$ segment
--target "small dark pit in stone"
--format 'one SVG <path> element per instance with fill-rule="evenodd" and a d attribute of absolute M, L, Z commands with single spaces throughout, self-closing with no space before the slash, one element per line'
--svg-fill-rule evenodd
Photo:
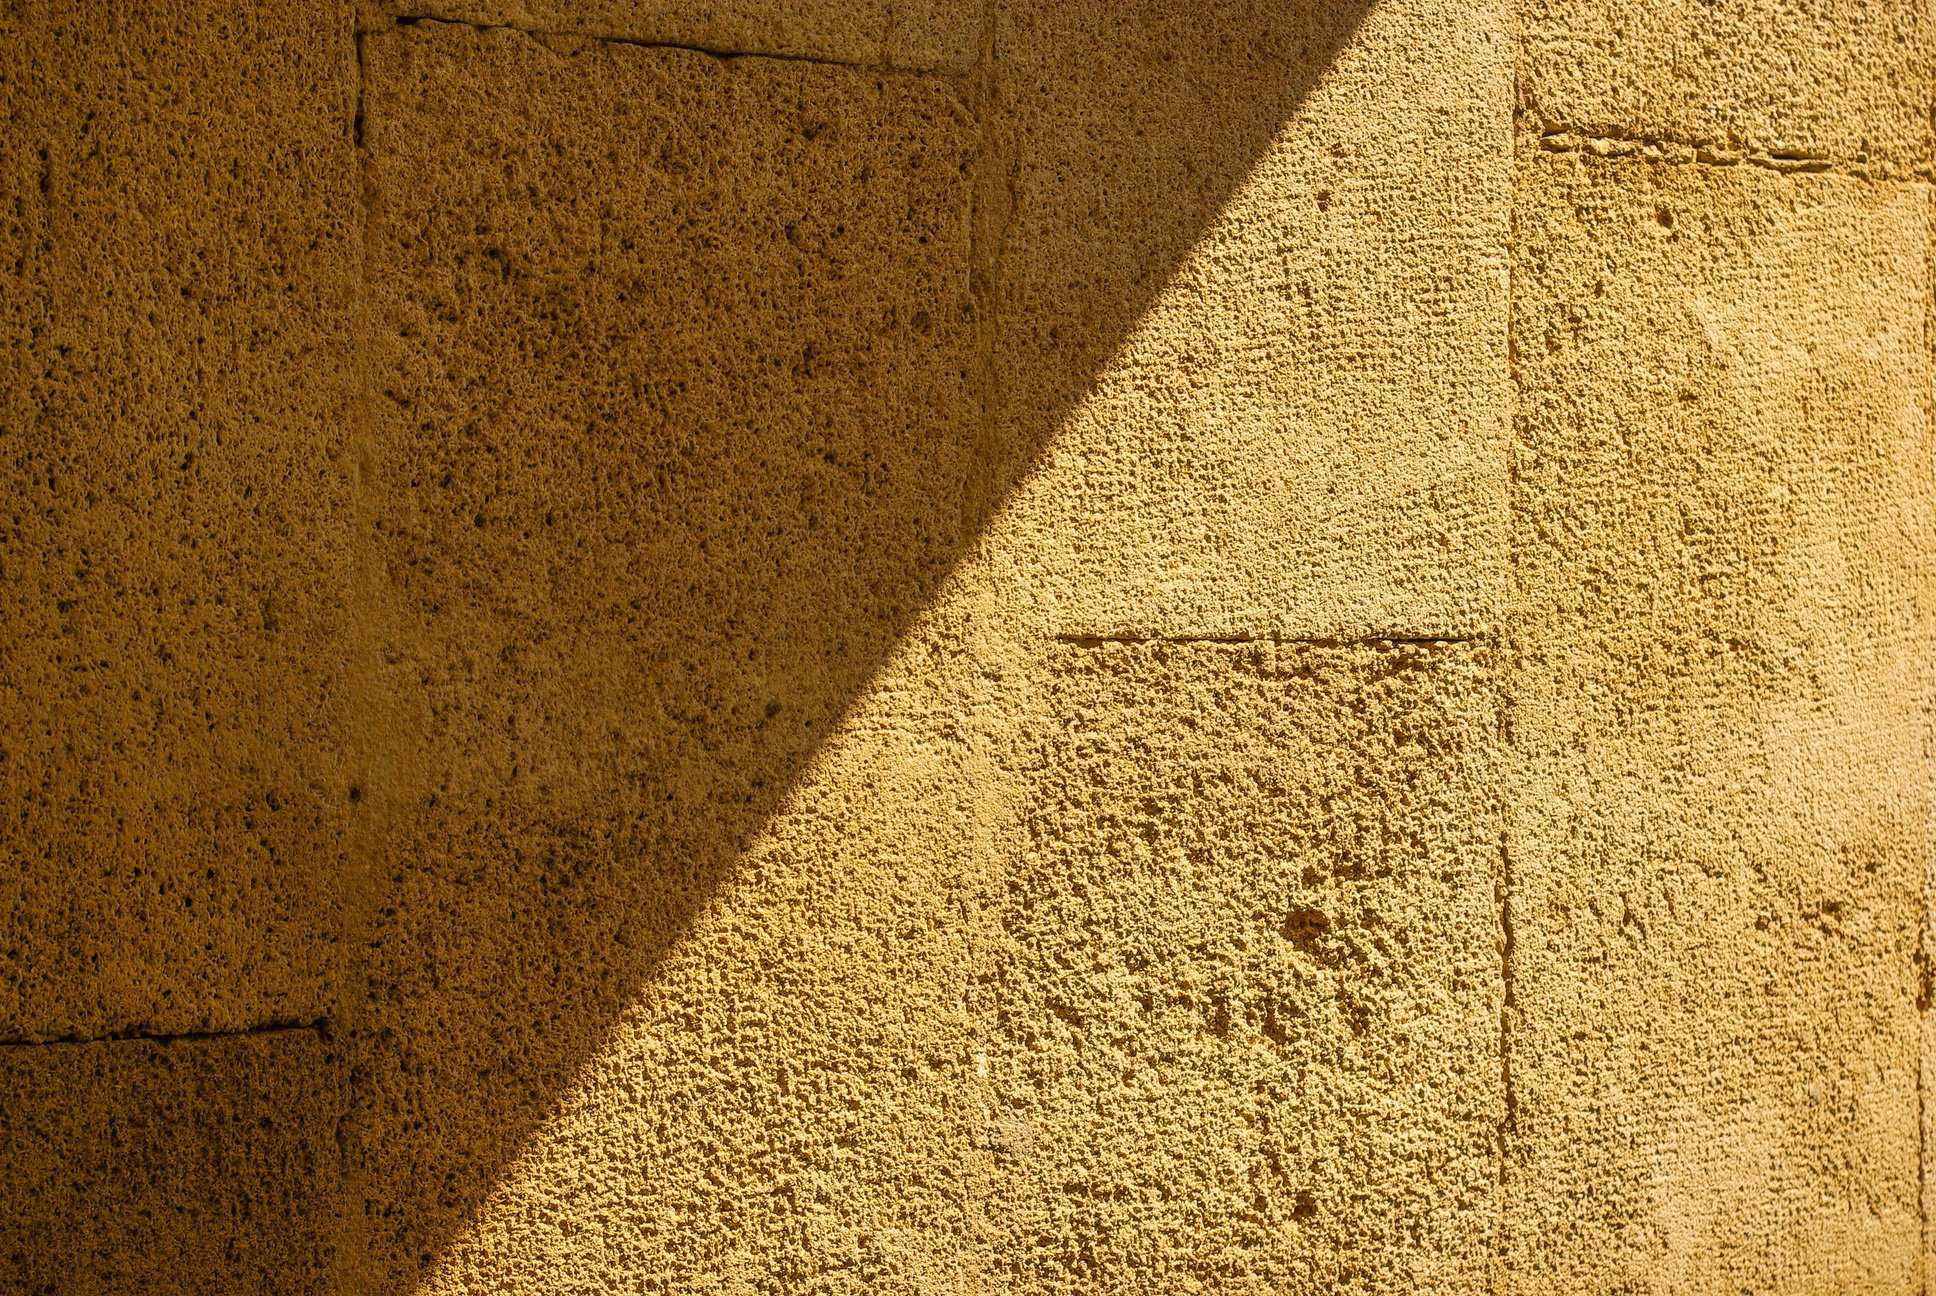
<path fill-rule="evenodd" d="M 1292 942 L 1295 947 L 1308 953 L 1313 951 L 1330 926 L 1328 918 L 1321 910 L 1307 906 L 1297 906 L 1287 916 L 1280 930 L 1283 936 Z"/>

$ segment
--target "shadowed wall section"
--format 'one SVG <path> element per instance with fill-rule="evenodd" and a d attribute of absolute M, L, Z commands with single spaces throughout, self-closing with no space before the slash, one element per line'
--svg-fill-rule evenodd
<path fill-rule="evenodd" d="M 0 1289 L 42 1292 L 1525 1292 L 1917 1290 L 1919 966 L 1930 766 L 1929 84 L 1926 22 L 1818 6 L 1807 53 L 1770 7 L 1369 3 L 516 0 L 230 8 L 0 3 L 0 472 L 5 474 L 0 688 Z"/>
<path fill-rule="evenodd" d="M 918 1227 L 940 1223 L 916 1186 L 947 1178 L 946 1102 L 925 1123 L 898 1081 L 910 1063 L 959 1055 L 958 1006 L 915 979 L 878 984 L 886 1006 L 847 998 L 881 958 L 961 981 L 958 927 L 906 907 L 947 893 L 944 877 L 868 878 L 859 859 L 815 843 L 748 862 L 739 904 L 715 894 L 958 551 L 978 408 L 969 258 L 973 121 L 949 81 L 787 60 L 745 59 L 426 22 L 367 36 L 372 527 L 396 621 L 382 639 L 402 751 L 373 892 L 357 1128 L 375 1279 L 408 1288 L 473 1212 L 630 1008 L 652 1014 L 663 1056 L 624 1106 L 679 1127 L 624 1149 L 653 1170 L 622 1210 L 638 1211 L 653 1188 L 707 1215 L 740 1215 L 734 1230 L 658 1225 L 631 1245 L 700 1248 L 666 1270 L 704 1272 L 723 1261 L 706 1247 L 755 1244 L 762 1261 L 820 1251 L 789 1231 L 758 1242 L 763 1184 L 808 1134 L 854 1137 L 851 1115 L 816 1132 L 797 1109 L 819 1076 L 841 1076 L 838 1096 L 878 1105 L 870 1125 L 927 1151 L 931 1169 L 863 1142 L 848 1181 Z M 705 989 L 655 968 L 682 936 L 699 946 Z M 890 1005 L 915 1057 L 855 1039 Z M 827 941 L 831 902 L 865 945 L 839 957 Z M 907 844 L 902 868 L 943 867 L 953 852 Z M 912 747 L 928 740 L 918 711 L 884 716 Z M 688 932 L 710 903 L 730 930 Z M 878 794 L 839 788 L 852 818 Z M 841 996 L 799 1022 L 813 990 Z M 788 1096 L 789 1063 L 809 1087 Z"/>
<path fill-rule="evenodd" d="M 0 867 L 0 1287 L 7 1292 L 330 1291 L 342 1181 L 343 1056 L 317 1026 L 340 1007 L 351 814 L 354 524 L 348 464 L 358 270 L 352 23 L 347 5 L 240 6 L 169 3 L 0 5 Z"/>
<path fill-rule="evenodd" d="M 10 5 L 0 10 L 0 105 L 7 125 L 0 234 L 0 475 L 7 612 L 0 620 L 0 798 L 6 807 L 0 847 L 0 1036 L 10 1040 L 234 1029 L 323 1018 L 335 1002 L 349 798 L 350 582 L 356 545 L 347 464 L 358 270 L 356 169 L 345 131 L 356 91 L 348 9 L 235 13 L 219 5 Z"/>
<path fill-rule="evenodd" d="M 1352 1220 L 1345 1180 L 1370 1168 L 1403 1180 L 1419 1158 L 1462 1166 L 1450 1216 L 1484 1255 L 1498 995 L 1475 976 L 1445 1029 L 1474 1055 L 1425 1153 L 1319 1110 L 1274 1111 L 1308 1062 L 1246 1015 L 1194 1068 L 1214 1077 L 1225 1047 L 1255 1050 L 1267 1092 L 1217 1109 L 1163 1171 L 1142 1152 L 1162 1118 L 1126 1103 L 1087 1170 L 1011 1146 L 1018 1128 L 1084 1127 L 1045 1075 L 1105 1045 L 1044 1030 L 1076 987 L 1043 984 L 1064 957 L 1015 905 L 1032 866 L 1016 835 L 1058 832 L 1063 708 L 1039 693 L 1094 650 L 1053 638 L 1097 627 L 1066 591 L 1109 590 L 1132 565 L 1240 615 L 1260 642 L 1316 633 L 1426 634 L 1489 599 L 1503 514 L 1503 208 L 1506 167 L 1504 97 L 1469 102 L 1472 79 L 1505 71 L 1501 30 L 1463 24 L 1411 50 L 1424 15 L 1229 8 L 1128 10 L 1103 24 L 1088 6 L 1026 6 L 993 14 L 991 67 L 969 78 L 694 53 L 430 20 L 368 36 L 374 520 L 391 552 L 401 699 L 423 696 L 426 749 L 406 760 L 385 861 L 355 1120 L 375 1280 L 445 1289 L 594 1286 L 612 1266 L 666 1290 L 831 1284 L 914 1291 L 1008 1271 L 1030 1287 L 1135 1283 L 1151 1251 L 1227 1250 L 1230 1275 L 1409 1272 L 1418 1204 L 1395 1204 L 1385 1235 Z M 1188 473 L 1328 453 L 1335 472 L 1381 437 L 1450 460 L 1450 540 L 1383 525 L 1385 493 L 1294 467 L 1254 482 L 1227 515 L 1284 494 L 1332 522 L 1280 555 L 1258 521 L 1250 548 L 1224 558 L 1177 533 L 1220 527 Z M 1162 1180 L 1235 1153 L 1234 1128 L 1272 1119 L 1299 1126 L 1308 1145 L 1276 1172 L 1247 1152 L 1236 1171 L 1259 1223 L 1231 1233 Z M 1442 394 L 1472 393 L 1437 429 L 1394 401 L 1337 421 L 1324 397 L 1366 364 L 1395 370 L 1402 355 L 1445 372 Z M 1250 698 L 1236 663 L 1209 659 L 1168 679 L 1231 707 L 1232 742 L 1259 725 L 1306 725 Z M 1488 856 L 1447 843 L 1447 878 L 1475 906 L 1462 928 L 1497 965 Z M 1401 140 L 1449 119 L 1427 155 L 1351 136 L 1368 103 L 1386 104 Z M 1341 1094 L 1384 1093 L 1391 1077 L 1352 1051 L 1325 1063 Z M 1138 1090 L 1183 1082 L 1158 1051 L 1116 1059 Z M 1295 968 L 1245 969 L 1239 998 L 1294 995 Z M 1201 633 L 1181 608 L 1127 613 L 1145 635 Z M 1197 935 L 1209 964 L 1229 963 L 1244 923 Z M 1385 279 L 1365 283 L 1342 248 L 1373 241 Z M 1179 379 L 1175 351 L 1199 335 L 1225 343 Z M 1064 440 L 1111 465 L 1036 466 Z M 1174 940 L 1219 906 L 1210 893 L 1184 899 Z M 1121 937 L 1105 923 L 1068 934 L 1099 952 Z M 1307 779 L 1267 757 L 1242 779 Z M 1152 985 L 1152 1010 L 1173 1011 L 1180 986 Z M 1074 900 L 1037 873 L 1044 904 Z M 1096 526 L 1124 519 L 1118 551 Z M 1184 778 L 1181 752 L 1151 770 Z"/>
<path fill-rule="evenodd" d="M 315 1030 L 294 1028 L 195 1038 L 114 1040 L 0 1048 L 0 1081 L 8 1100 L 0 1112 L 0 1164 L 8 1182 L 5 1245 L 0 1251 L 7 1290 L 21 1292 L 160 1292 L 197 1289 L 329 1293 L 342 1187 L 340 1154 L 329 1130 L 344 1110 L 340 1068 Z"/>

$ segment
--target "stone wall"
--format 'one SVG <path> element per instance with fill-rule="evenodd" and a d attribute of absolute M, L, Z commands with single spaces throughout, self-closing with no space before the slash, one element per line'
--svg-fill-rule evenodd
<path fill-rule="evenodd" d="M 329 0 L 256 8 L 186 0 L 12 0 L 0 20 L 0 1290 L 30 1292 L 1680 1293 L 1922 1291 L 1928 893 L 1936 706 L 1936 445 L 1931 429 L 1932 19 L 1912 5 L 1391 0 L 451 0 Z"/>

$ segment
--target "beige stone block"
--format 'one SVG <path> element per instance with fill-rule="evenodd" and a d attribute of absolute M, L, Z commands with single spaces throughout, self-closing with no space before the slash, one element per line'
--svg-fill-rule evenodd
<path fill-rule="evenodd" d="M 357 267 L 353 49 L 348 7 L 145 3 L 10 5 L 0 18 L 0 706 L 0 1039 L 231 1028 L 325 1013 L 337 964 L 342 847 L 355 782 L 345 725 L 351 681 L 350 314 Z"/>
<path fill-rule="evenodd" d="M 1901 171 L 1927 170 L 1931 163 L 1930 85 L 1936 28 L 1927 5 L 1849 0 L 1802 4 L 1786 0 L 1675 0 L 1659 4 L 1638 0 L 1516 0 L 1514 17 L 1521 44 L 1520 91 L 1524 105 L 1549 129 L 1660 139 L 1760 153 L 1864 162 Z"/>
<path fill-rule="evenodd" d="M 1194 1291 L 1465 1292 L 1485 1289 L 1497 1215 L 1498 1044 L 1502 1001 L 1496 714 L 1486 650 L 1468 645 L 1083 644 L 1057 647 L 1041 672 L 1040 729 L 1020 778 L 1029 791 L 1006 869 L 1001 935 L 982 1000 L 990 1036 L 984 1137 L 993 1157 L 987 1208 L 991 1268 L 1013 1293 Z"/>
<path fill-rule="evenodd" d="M 582 1076 L 609 1076 L 632 1096 L 590 1109 L 621 1145 L 574 1144 L 589 1165 L 659 1147 L 663 1175 L 576 1245 L 604 1238 L 637 1258 L 659 1237 L 692 1262 L 625 1269 L 702 1290 L 722 1238 L 751 1247 L 740 1264 L 829 1265 L 864 1243 L 782 1244 L 808 1207 L 721 1194 L 721 1183 L 756 1184 L 797 1146 L 851 1124 L 858 1089 L 762 1089 L 789 1048 L 846 1049 L 959 969 L 894 962 L 867 991 L 887 998 L 861 1012 L 851 958 L 803 964 L 782 951 L 845 933 L 859 941 L 897 930 L 907 904 L 834 834 L 771 825 L 948 569 L 962 543 L 964 482 L 977 424 L 968 271 L 971 121 L 949 81 L 787 60 L 745 59 L 427 23 L 368 38 L 372 367 L 379 417 L 373 525 L 395 618 L 386 649 L 401 756 L 377 798 L 398 826 L 375 880 L 359 1153 L 368 1185 L 372 1281 L 402 1288 L 484 1273 L 543 1273 L 556 1233 L 495 1232 L 491 1191 L 538 1193 L 565 1228 L 576 1161 L 527 1180 Z M 883 1201 L 904 1181 L 854 1161 L 838 1192 Z M 751 844 L 805 833 L 764 883 Z M 869 769 L 818 786 L 829 803 L 858 796 Z M 633 1044 L 611 1034 L 634 1007 L 652 1023 Z M 929 1138 L 916 1118 L 878 1137 Z M 761 1142 L 732 1137 L 781 1111 Z M 889 736 L 928 729 L 900 716 Z"/>
<path fill-rule="evenodd" d="M 1586 1293 L 1642 1286 L 1680 1292 L 1910 1290 L 1917 1261 L 1917 943 L 1932 788 L 1916 698 L 1927 696 L 1932 604 L 1930 363 L 1924 326 L 1930 209 L 1923 187 L 1725 167 L 1602 160 L 1531 152 L 1519 168 L 1514 343 L 1521 403 L 1515 461 L 1516 609 L 1508 695 L 1516 766 L 1509 798 L 1513 1121 L 1506 1165 L 1508 1255 L 1515 1291 Z"/>
<path fill-rule="evenodd" d="M 643 972 L 626 1007 L 417 1291 L 582 1292 L 613 1283 L 649 1292 L 813 1291 L 914 1294 L 961 1289 L 971 1275 L 977 1204 L 967 1187 L 976 1126 L 969 1090 L 973 956 L 986 953 L 971 910 L 982 800 L 988 787 L 956 719 L 969 710 L 956 635 L 931 625 L 880 674 L 662 958 Z"/>
<path fill-rule="evenodd" d="M 0 1211 L 0 1262 L 6 1291 L 97 1296 L 150 1296 L 154 1293 L 330 1293 L 339 1182 L 336 1125 L 342 1111 L 342 1071 L 331 1049 L 313 1029 L 157 1042 L 142 1039 L 0 1048 L 0 1175 L 5 1205 Z"/>
<path fill-rule="evenodd" d="M 392 0 L 394 13 L 405 18 L 454 20 L 477 25 L 509 26 L 530 32 L 605 38 L 652 45 L 680 46 L 727 55 L 759 55 L 847 64 L 860 67 L 963 74 L 973 70 L 983 41 L 985 0 L 706 0 L 702 4 L 683 0 Z"/>
<path fill-rule="evenodd" d="M 1511 52 L 1501 9 L 1418 0 L 1372 5 L 1184 3 L 1130 7 L 1044 0 L 1000 6 L 996 48 L 999 144 L 1010 151 L 998 215 L 997 430 L 1015 488 L 995 532 L 1017 612 L 1048 633 L 1142 636 L 1423 636 L 1472 634 L 1496 618 L 1504 585 L 1505 437 L 1510 398 L 1505 359 Z"/>

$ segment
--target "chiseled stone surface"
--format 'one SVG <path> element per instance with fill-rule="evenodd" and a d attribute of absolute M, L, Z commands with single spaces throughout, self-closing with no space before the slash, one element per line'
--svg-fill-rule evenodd
<path fill-rule="evenodd" d="M 1132 644 L 1061 644 L 1040 667 L 1039 726 L 1020 774 L 1028 792 L 1002 875 L 999 937 L 980 1008 L 989 1025 L 986 1139 L 994 1156 L 987 1205 L 992 1270 L 1016 1294 L 1188 1291 L 1467 1292 L 1485 1288 L 1497 1214 L 1498 1043 L 1502 994 L 1497 714 L 1487 649 L 1470 645 Z"/>
<path fill-rule="evenodd" d="M 529 32 L 609 38 L 636 43 L 685 46 L 726 55 L 761 55 L 849 64 L 860 67 L 965 74 L 975 67 L 986 23 L 987 0 L 545 0 L 388 0 L 394 15 L 513 27 Z M 364 0 L 381 7 L 386 0 Z"/>
<path fill-rule="evenodd" d="M 963 1056 L 959 1022 L 927 1010 L 963 982 L 951 927 L 896 946 L 910 910 L 950 912 L 948 855 L 917 844 L 949 830 L 945 805 L 905 826 L 907 859 L 812 821 L 845 801 L 870 814 L 871 779 L 903 780 L 929 706 L 885 714 L 881 751 L 854 765 L 817 757 L 954 559 L 976 414 L 968 250 L 972 124 L 951 81 L 788 60 L 740 59 L 425 22 L 367 38 L 372 383 L 377 395 L 372 528 L 392 606 L 385 648 L 404 751 L 379 797 L 396 826 L 376 868 L 354 1152 L 368 1193 L 368 1281 L 400 1290 L 470 1290 L 483 1274 L 570 1284 L 558 1247 L 617 1247 L 638 1280 L 691 1291 L 739 1274 L 898 1274 L 888 1217 L 918 1234 L 949 1193 L 913 1191 L 878 1148 L 851 1151 L 857 1102 L 875 1115 L 874 1140 L 940 1140 L 919 1110 L 893 1115 L 902 1056 L 881 1044 L 884 1016 L 907 1021 L 902 1047 L 936 1059 Z M 548 1121 L 575 1103 L 652 1184 L 585 1215 L 579 1177 L 601 1162 L 587 1142 L 558 1164 Z M 798 1200 L 758 1187 L 818 1145 L 846 1169 L 820 1196 Z M 856 959 L 825 945 L 850 939 L 882 953 L 863 994 Z M 529 1203 L 534 1232 L 486 1201 L 492 1191 Z M 823 780 L 798 817 L 776 815 L 808 776 Z M 823 1205 L 847 1222 L 805 1240 Z M 647 1015 L 633 1037 L 613 1034 L 629 1008 Z M 610 1105 L 595 1095 L 627 1057 Z M 785 1089 L 789 1053 L 811 1074 Z"/>
<path fill-rule="evenodd" d="M 17 0 L 0 8 L 0 1289 L 51 1292 L 927 1294 L 1913 1292 L 1919 1277 L 1917 1070 L 1925 1045 L 1936 695 L 1929 186 L 1928 13 L 1902 4 L 1161 0 L 341 0 L 281 7 Z"/>
<path fill-rule="evenodd" d="M 1514 342 L 1521 399 L 1515 466 L 1516 600 L 1508 692 L 1515 769 L 1508 798 L 1514 1008 L 1509 1062 L 1515 1109 L 1506 1165 L 1509 1273 L 1518 1292 L 1912 1291 L 1918 1278 L 1917 943 L 1929 839 L 1929 752 L 1918 701 L 1929 690 L 1932 530 L 1926 293 L 1930 206 L 1922 187 L 1724 167 L 1602 160 L 1533 150 L 1518 170 Z"/>
<path fill-rule="evenodd" d="M 351 138 L 356 69 L 347 4 L 255 7 L 146 1 L 121 5 L 41 3 L 0 7 L 0 563 L 0 1038 L 92 1037 L 113 1031 L 227 1029 L 326 1012 L 338 964 L 342 843 L 356 777 L 347 750 L 353 533 L 350 517 L 351 308 L 358 260 L 356 167 Z"/>
<path fill-rule="evenodd" d="M 984 893 L 978 825 L 991 780 L 962 724 L 973 694 L 959 625 L 924 624 L 858 700 L 666 955 L 637 983 L 630 1002 L 476 1213 L 418 1290 L 570 1292 L 618 1284 L 637 1291 L 920 1293 L 961 1289 L 978 1273 L 970 1246 L 981 1217 L 972 1184 L 979 1129 L 972 1096 L 970 988 L 987 947 L 974 898 Z"/>
<path fill-rule="evenodd" d="M 1513 20 L 1520 44 L 1521 102 L 1541 124 L 1591 134 L 1655 138 L 1755 152 L 1835 159 L 1903 172 L 1927 171 L 1932 162 L 1931 79 L 1936 70 L 1936 23 L 1927 4 L 1862 0 L 1515 0 Z"/>
<path fill-rule="evenodd" d="M 342 1109 L 342 1069 L 330 1046 L 312 1029 L 170 1041 L 133 1040 L 0 1048 L 0 1289 L 35 1296 L 135 1296 L 188 1291 L 216 1296 L 330 1294 L 339 1185 L 336 1128 Z"/>
<path fill-rule="evenodd" d="M 1504 587 L 1507 422 L 1506 267 L 1509 225 L 1511 47 L 1501 7 L 1404 0 L 1367 4 L 1223 2 L 1117 7 L 1076 0 L 1013 0 L 1000 5 L 996 49 L 998 145 L 1009 151 L 998 257 L 1000 316 L 995 385 L 998 436 L 1022 480 L 998 525 L 1008 586 L 1044 633 L 1119 635 L 1432 636 L 1477 633 L 1497 618 Z"/>

